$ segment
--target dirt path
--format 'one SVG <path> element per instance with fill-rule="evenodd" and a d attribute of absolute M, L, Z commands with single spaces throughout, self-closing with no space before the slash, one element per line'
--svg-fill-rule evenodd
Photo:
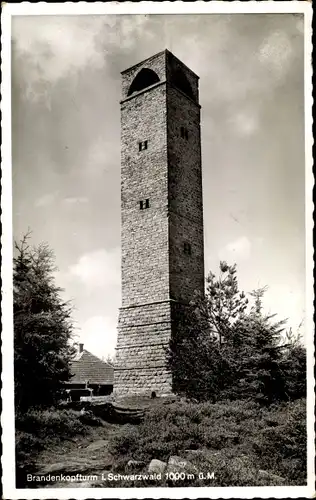
<path fill-rule="evenodd" d="M 161 404 L 158 398 L 154 399 L 137 397 L 126 397 L 115 401 L 115 412 L 116 422 L 121 420 L 121 424 L 116 423 L 111 423 L 103 421 L 103 425 L 95 427 L 87 427 L 88 431 L 86 435 L 63 441 L 53 442 L 41 452 L 37 458 L 36 475 L 45 477 L 44 481 L 40 481 L 36 484 L 33 483 L 31 487 L 84 487 L 99 486 L 104 482 L 104 478 L 114 465 L 113 458 L 108 449 L 109 437 L 120 431 L 122 423 L 126 420 L 126 416 L 129 416 L 130 423 L 135 421 L 131 417 L 135 411 L 140 413 L 149 408 Z M 97 476 L 97 479 L 93 478 L 93 481 L 85 476 Z M 102 410 L 96 414 L 102 419 Z M 64 476 L 71 476 L 72 479 L 65 480 Z M 171 398 L 165 398 L 166 402 L 175 397 Z"/>
<path fill-rule="evenodd" d="M 96 486 L 102 481 L 102 477 L 111 470 L 113 463 L 113 458 L 108 449 L 109 436 L 118 431 L 121 426 L 105 423 L 103 426 L 92 428 L 88 435 L 74 438 L 74 439 L 52 444 L 51 446 L 40 453 L 37 460 L 37 476 L 45 476 L 46 480 L 42 481 L 40 486 L 53 488 L 60 487 L 87 487 Z M 92 482 L 88 476 L 97 476 L 97 481 L 94 477 Z M 66 476 L 72 476 L 67 480 Z"/>

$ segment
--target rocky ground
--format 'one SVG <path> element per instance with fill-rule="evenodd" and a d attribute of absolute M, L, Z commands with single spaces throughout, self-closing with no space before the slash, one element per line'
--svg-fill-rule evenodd
<path fill-rule="evenodd" d="M 36 473 L 37 477 L 43 476 L 52 478 L 48 483 L 42 482 L 34 486 L 49 488 L 75 488 L 116 487 L 120 486 L 120 480 L 116 480 L 117 474 L 113 468 L 115 464 L 111 455 L 108 450 L 108 433 L 116 432 L 117 426 L 111 424 L 111 429 L 106 425 L 103 429 L 97 428 L 94 436 L 75 439 L 60 446 L 46 450 L 38 458 L 38 469 Z M 189 480 L 193 476 L 197 477 L 199 473 L 199 468 L 187 458 L 194 459 L 198 454 L 198 450 L 187 450 L 186 457 L 171 456 L 167 463 L 157 459 L 152 459 L 149 464 L 131 459 L 128 463 L 128 475 L 132 478 L 148 477 L 154 480 L 165 479 L 166 475 L 170 476 L 170 482 L 174 482 L 174 478 L 183 477 Z M 212 472 L 209 472 L 209 480 L 213 481 Z M 57 479 L 58 475 L 63 479 Z"/>
<path fill-rule="evenodd" d="M 113 433 L 117 430 L 115 424 L 107 424 L 103 427 L 95 428 L 93 433 L 88 436 L 76 438 L 71 441 L 66 441 L 61 445 L 49 449 L 42 452 L 38 457 L 36 476 L 50 476 L 52 480 L 46 483 L 42 482 L 41 487 L 88 487 L 95 487 L 102 483 L 102 477 L 110 471 L 113 465 L 113 457 L 109 454 L 107 449 L 109 432 Z M 65 480 L 58 479 L 54 481 L 54 476 L 66 476 Z M 79 475 L 78 479 L 72 480 L 67 478 L 68 475 L 73 477 Z M 90 481 L 88 476 L 97 476 L 97 480 Z"/>

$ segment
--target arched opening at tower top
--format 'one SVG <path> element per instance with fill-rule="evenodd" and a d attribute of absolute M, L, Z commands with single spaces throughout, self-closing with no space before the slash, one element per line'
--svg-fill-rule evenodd
<path fill-rule="evenodd" d="M 128 91 L 128 96 L 129 96 L 135 92 L 138 92 L 160 81 L 160 80 L 157 74 L 152 70 L 147 68 L 143 68 L 136 76 L 133 81 Z"/>
<path fill-rule="evenodd" d="M 186 76 L 182 70 L 178 69 L 173 73 L 172 77 L 172 81 L 175 86 L 185 94 L 189 97 L 194 100 L 194 97 L 193 93 L 192 88 Z"/>

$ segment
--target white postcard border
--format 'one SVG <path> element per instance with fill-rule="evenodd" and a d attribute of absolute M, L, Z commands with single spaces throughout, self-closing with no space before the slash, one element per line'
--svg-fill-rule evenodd
<path fill-rule="evenodd" d="M 1 219 L 3 231 L 1 240 L 2 246 L 2 342 L 3 363 L 2 380 L 2 392 L 3 408 L 1 420 L 3 430 L 2 437 L 3 451 L 2 460 L 3 474 L 2 481 L 5 498 L 15 499 L 52 498 L 68 499 L 103 498 L 224 498 L 286 498 L 313 497 L 315 493 L 314 448 L 315 437 L 314 428 L 314 341 L 313 302 L 314 298 L 313 281 L 313 240 L 312 236 L 313 222 L 313 210 L 312 189 L 314 184 L 312 170 L 313 163 L 312 150 L 313 141 L 312 130 L 312 74 L 311 57 L 312 49 L 311 32 L 312 10 L 311 2 L 294 1 L 230 2 L 217 1 L 213 2 L 150 2 L 144 1 L 139 3 L 127 2 L 62 3 L 58 4 L 41 2 L 33 4 L 26 2 L 18 4 L 4 4 L 2 14 L 2 72 L 3 78 L 1 86 L 2 96 L 2 214 Z M 305 180 L 306 228 L 306 299 L 307 375 L 308 385 L 307 396 L 308 440 L 308 486 L 256 487 L 237 487 L 129 488 L 81 488 L 15 489 L 14 453 L 15 449 L 14 432 L 13 335 L 12 238 L 12 190 L 11 167 L 11 20 L 12 16 L 114 14 L 194 14 L 280 13 L 304 13 L 305 54 Z"/>

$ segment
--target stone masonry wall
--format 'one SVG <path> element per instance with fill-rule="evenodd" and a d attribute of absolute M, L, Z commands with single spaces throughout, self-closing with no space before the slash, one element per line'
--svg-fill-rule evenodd
<path fill-rule="evenodd" d="M 169 212 L 169 256 L 170 290 L 171 297 L 178 300 L 188 302 L 192 299 L 195 289 L 204 292 L 204 249 L 203 216 L 200 123 L 200 107 L 177 89 L 168 84 L 167 91 L 168 124 L 167 129 L 168 144 Z M 184 252 L 184 242 L 190 243 L 191 249 L 191 256 Z M 188 138 L 181 137 L 181 127 L 185 127 L 188 133 Z"/>
<path fill-rule="evenodd" d="M 115 392 L 121 394 L 132 393 L 149 393 L 155 391 L 157 395 L 167 394 L 171 392 L 171 376 L 166 367 L 166 352 L 171 334 L 171 306 L 169 301 L 133 307 L 121 308 L 119 316 L 119 333 L 118 337 L 114 383 Z"/>
<path fill-rule="evenodd" d="M 165 85 L 161 85 L 148 92 L 143 93 L 132 99 L 122 103 L 121 114 L 121 139 L 122 143 L 121 172 L 121 226 L 122 258 L 122 307 L 157 300 L 165 300 L 169 298 L 168 230 L 168 181 L 166 115 L 166 92 Z M 140 210 L 139 201 L 149 199 L 150 209 Z M 148 149 L 139 152 L 138 142 L 148 140 Z"/>
<path fill-rule="evenodd" d="M 185 75 L 190 84 L 195 102 L 198 103 L 199 101 L 199 97 L 198 76 L 178 59 L 178 58 L 168 51 L 166 51 L 166 78 L 169 83 L 173 82 L 173 75 L 180 69 Z"/>

